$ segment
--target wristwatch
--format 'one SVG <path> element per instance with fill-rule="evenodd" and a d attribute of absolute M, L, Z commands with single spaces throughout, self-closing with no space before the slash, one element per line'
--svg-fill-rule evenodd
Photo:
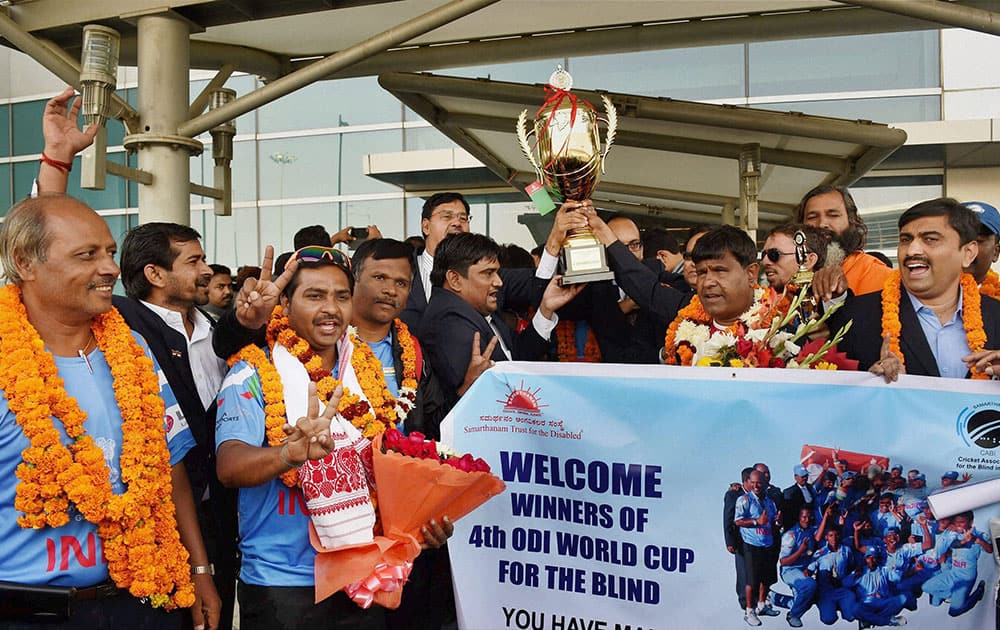
<path fill-rule="evenodd" d="M 210 564 L 206 565 L 192 566 L 191 569 L 191 575 L 197 575 L 206 574 L 211 576 L 215 576 L 215 571 L 214 564 Z"/>

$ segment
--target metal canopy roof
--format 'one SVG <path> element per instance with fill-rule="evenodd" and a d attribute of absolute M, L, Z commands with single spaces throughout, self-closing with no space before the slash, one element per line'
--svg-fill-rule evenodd
<path fill-rule="evenodd" d="M 606 170 L 594 198 L 602 207 L 685 220 L 712 223 L 720 221 L 720 207 L 739 205 L 738 157 L 742 144 L 757 143 L 761 146 L 762 172 L 759 205 L 761 223 L 786 221 L 803 193 L 820 182 L 849 186 L 905 142 L 906 133 L 883 124 L 610 93 L 619 115 L 618 136 L 607 159 Z M 543 86 L 420 74 L 396 73 L 379 76 L 380 84 L 484 164 L 496 177 L 522 187 L 534 179 L 533 169 L 521 153 L 515 133 L 515 121 L 523 108 L 533 115 L 545 98 Z M 409 172 L 369 173 L 415 193 L 427 186 L 418 167 Z M 576 96 L 599 105 L 601 93 L 574 89 Z"/>
<path fill-rule="evenodd" d="M 826 0 L 512 0 L 502 1 L 409 41 L 406 45 L 378 54 L 330 77 L 373 75 L 390 71 L 433 70 L 487 61 L 495 63 L 569 55 L 614 53 L 681 47 L 938 28 L 942 23 L 907 15 Z M 140 16 L 170 11 L 190 24 L 192 68 L 215 69 L 232 62 L 236 69 L 273 79 L 310 62 L 314 58 L 340 50 L 443 4 L 443 0 L 107 0 L 83 2 L 76 0 L 2 0 L 0 7 L 23 29 L 78 57 L 83 24 L 94 23 L 110 26 L 123 34 L 121 57 L 123 65 L 136 64 L 136 21 Z M 962 0 L 939 3 L 938 12 L 995 7 L 995 0 Z"/>

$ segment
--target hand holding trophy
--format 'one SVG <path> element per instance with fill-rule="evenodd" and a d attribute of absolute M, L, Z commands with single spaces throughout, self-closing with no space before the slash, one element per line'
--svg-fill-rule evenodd
<path fill-rule="evenodd" d="M 607 154 L 613 142 L 617 126 L 617 113 L 609 98 L 602 95 L 606 114 L 607 132 L 602 152 L 598 126 L 599 119 L 595 107 L 570 93 L 572 78 L 560 65 L 550 78 L 546 88 L 547 98 L 535 115 L 533 131 L 527 129 L 528 110 L 524 110 L 518 118 L 517 131 L 520 147 L 550 194 L 561 202 L 569 200 L 580 201 L 590 198 L 599 181 Z M 614 278 L 607 264 L 604 248 L 588 227 L 569 231 L 563 244 L 561 257 L 564 269 L 562 284 L 576 284 Z M 537 145 L 532 149 L 528 140 L 533 132 Z"/>

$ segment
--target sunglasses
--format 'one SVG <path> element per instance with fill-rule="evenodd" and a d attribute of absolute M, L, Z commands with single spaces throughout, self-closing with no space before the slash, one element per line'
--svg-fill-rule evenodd
<path fill-rule="evenodd" d="M 765 257 L 772 262 L 777 263 L 782 256 L 791 256 L 795 255 L 795 252 L 782 252 L 776 248 L 771 248 L 761 251 L 761 257 L 762 261 Z"/>
<path fill-rule="evenodd" d="M 303 247 L 293 253 L 291 258 L 301 262 L 318 262 L 325 258 L 329 259 L 332 263 L 341 267 L 350 272 L 352 267 L 351 260 L 348 256 L 339 250 L 334 248 L 312 245 Z"/>

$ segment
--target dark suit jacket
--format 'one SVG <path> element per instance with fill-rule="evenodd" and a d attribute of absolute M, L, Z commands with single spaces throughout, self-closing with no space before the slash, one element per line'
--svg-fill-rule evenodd
<path fill-rule="evenodd" d="M 498 293 L 498 313 L 507 309 L 520 310 L 539 303 L 548 281 L 535 278 L 534 269 L 507 269 L 502 268 L 499 273 L 503 282 L 501 289 Z M 399 318 L 417 334 L 421 334 L 421 323 L 428 304 L 419 268 L 419 257 L 423 250 L 414 258 L 414 275 L 406 306 Z"/>
<path fill-rule="evenodd" d="M 663 346 L 665 328 L 670 323 L 641 307 L 631 318 L 623 313 L 618 305 L 620 293 L 618 286 L 609 281 L 589 282 L 581 293 L 559 312 L 560 319 L 587 322 L 593 331 L 601 351 L 602 363 L 648 364 L 658 364 L 659 349 Z"/>
<path fill-rule="evenodd" d="M 746 492 L 742 490 L 727 490 L 724 496 L 723 519 L 723 526 L 724 538 L 726 547 L 733 547 L 738 554 L 742 544 L 742 539 L 738 529 L 734 523 L 735 515 L 735 506 L 737 499 Z"/>
<path fill-rule="evenodd" d="M 850 357 L 859 361 L 859 370 L 867 370 L 880 359 L 880 351 L 882 342 L 881 325 L 882 312 L 880 292 L 857 296 L 850 296 L 844 306 L 829 318 L 829 328 L 834 332 L 853 318 L 852 327 L 838 347 Z M 939 369 L 910 300 L 904 290 L 901 295 L 899 312 L 901 324 L 900 345 L 904 358 L 906 374 L 940 377 Z M 984 329 L 987 335 L 986 349 L 1000 349 L 1000 301 L 984 296 L 981 300 Z"/>
<path fill-rule="evenodd" d="M 640 306 L 661 321 L 664 334 L 660 336 L 660 347 L 665 335 L 666 327 L 676 318 L 678 311 L 689 303 L 694 292 L 684 293 L 662 282 L 660 275 L 635 258 L 623 243 L 616 241 L 606 247 L 609 263 L 615 274 L 616 283 Z"/>
<path fill-rule="evenodd" d="M 801 491 L 797 485 L 794 484 L 783 490 L 782 519 L 782 526 L 785 531 L 790 528 L 798 521 L 799 511 L 805 504 L 805 499 Z M 812 497 L 812 507 L 816 508 L 818 498 L 816 493 L 812 487 L 807 484 Z"/>
<path fill-rule="evenodd" d="M 199 501 L 206 486 L 214 475 L 215 404 L 206 409 L 201 402 L 190 366 L 187 341 L 184 335 L 169 327 L 160 316 L 137 300 L 121 296 L 113 296 L 113 303 L 125 320 L 129 327 L 143 336 L 158 364 L 163 371 L 183 413 L 197 445 L 191 449 L 184 459 L 196 501 Z"/>
<path fill-rule="evenodd" d="M 454 293 L 441 287 L 435 287 L 424 315 L 420 339 L 440 384 L 449 410 L 458 397 L 457 390 L 461 385 L 470 361 L 474 332 L 480 332 L 480 352 L 484 351 L 489 342 L 495 334 L 486 318 Z M 533 360 L 541 358 L 550 346 L 549 340 L 544 339 L 530 326 L 520 334 L 513 333 L 497 314 L 492 320 L 514 360 Z M 503 361 L 507 359 L 498 342 L 492 356 L 493 361 Z"/>

